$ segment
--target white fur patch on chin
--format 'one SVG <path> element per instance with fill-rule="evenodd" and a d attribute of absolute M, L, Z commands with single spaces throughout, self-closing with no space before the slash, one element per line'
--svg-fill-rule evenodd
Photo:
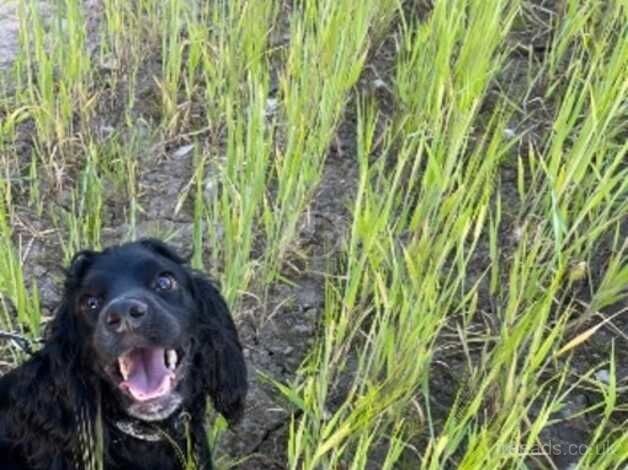
<path fill-rule="evenodd" d="M 129 415 L 143 421 L 159 421 L 167 418 L 171 415 L 181 406 L 183 399 L 178 393 L 172 393 L 167 396 L 144 402 L 136 402 L 130 405 L 126 410 Z"/>

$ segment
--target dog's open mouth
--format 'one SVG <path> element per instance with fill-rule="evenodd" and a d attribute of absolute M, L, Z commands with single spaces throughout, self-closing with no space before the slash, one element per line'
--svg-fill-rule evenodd
<path fill-rule="evenodd" d="M 132 350 L 118 357 L 116 371 L 120 382 L 118 386 L 136 401 L 141 402 L 160 398 L 169 395 L 174 389 L 179 379 L 178 375 L 183 356 L 183 350 L 167 349 L 160 347 L 140 347 Z"/>

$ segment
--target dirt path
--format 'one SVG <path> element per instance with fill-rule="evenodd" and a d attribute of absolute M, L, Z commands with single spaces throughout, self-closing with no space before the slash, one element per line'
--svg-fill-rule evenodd
<path fill-rule="evenodd" d="M 18 16 L 19 0 L 2 0 L 0 3 L 0 71 L 10 68 L 15 61 L 20 49 L 20 41 L 19 37 L 20 29 L 20 21 Z M 91 50 L 96 48 L 98 43 L 97 36 L 98 38 L 97 30 L 99 22 L 102 16 L 102 0 L 83 0 L 85 18 L 88 35 L 88 44 Z M 46 25 L 54 13 L 54 2 L 50 1 L 40 0 L 36 2 L 39 14 Z"/>
<path fill-rule="evenodd" d="M 4 0 L 0 4 L 0 69 L 9 67 L 13 62 L 17 53 L 19 44 L 18 40 L 19 28 L 19 21 L 17 15 L 17 1 Z"/>

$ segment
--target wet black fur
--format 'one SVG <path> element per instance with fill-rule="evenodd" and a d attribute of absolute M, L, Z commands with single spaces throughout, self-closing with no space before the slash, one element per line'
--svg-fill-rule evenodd
<path fill-rule="evenodd" d="M 111 424 L 121 413 L 102 378 L 93 372 L 93 357 L 87 354 L 86 342 L 90 332 L 76 311 L 76 292 L 93 256 L 103 256 L 122 248 L 141 257 L 145 250 L 181 265 L 187 277 L 188 289 L 197 306 L 193 319 L 194 339 L 191 354 L 191 365 L 186 378 L 186 394 L 183 406 L 191 418 L 188 425 L 194 456 L 199 469 L 211 469 L 211 458 L 204 426 L 207 397 L 211 398 L 215 409 L 233 423 L 241 417 L 247 388 L 246 369 L 237 332 L 227 307 L 219 292 L 204 275 L 189 268 L 175 252 L 159 240 L 147 239 L 98 252 L 85 251 L 76 255 L 68 270 L 63 299 L 48 329 L 47 339 L 43 348 L 21 366 L 0 378 L 0 468 L 4 470 L 58 470 L 75 469 L 74 458 L 78 443 L 77 413 L 83 409 L 94 424 L 100 403 L 104 444 L 104 469 L 137 470 L 152 469 L 175 470 L 183 467 L 172 444 L 166 440 L 155 443 L 137 439 L 121 432 Z M 180 419 L 174 427 L 174 416 L 157 424 L 175 440 L 180 449 L 188 449 L 188 443 L 180 430 Z"/>

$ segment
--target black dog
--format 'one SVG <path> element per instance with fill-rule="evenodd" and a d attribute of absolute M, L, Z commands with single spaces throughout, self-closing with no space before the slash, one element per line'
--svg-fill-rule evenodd
<path fill-rule="evenodd" d="M 224 300 L 207 278 L 188 267 L 174 251 L 160 241 L 146 239 L 97 252 L 84 250 L 75 256 L 68 271 L 63 300 L 50 326 L 44 347 L 23 365 L 0 378 L 0 468 L 4 470 L 48 469 L 53 470 L 97 470 L 184 469 L 191 460 L 199 470 L 212 469 L 204 423 L 208 395 L 216 409 L 231 422 L 237 421 L 242 414 L 247 387 L 246 368 L 237 332 Z"/>

